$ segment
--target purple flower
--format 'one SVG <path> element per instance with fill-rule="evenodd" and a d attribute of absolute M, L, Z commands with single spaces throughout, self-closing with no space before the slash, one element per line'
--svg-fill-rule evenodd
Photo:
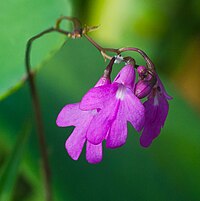
<path fill-rule="evenodd" d="M 102 159 L 102 142 L 97 145 L 92 144 L 88 141 L 86 139 L 86 134 L 91 121 L 93 118 L 98 112 L 96 109 L 88 111 L 83 111 L 79 109 L 79 103 L 74 103 L 76 104 L 69 104 L 64 107 L 59 114 L 56 121 L 56 124 L 60 127 L 75 126 L 74 130 L 67 140 L 65 144 L 66 149 L 73 160 L 77 160 L 79 157 L 82 151 L 83 147 L 86 141 L 86 158 L 89 163 L 97 163 L 101 161 Z M 109 84 L 110 82 L 109 80 L 103 77 L 102 77 L 95 86 L 99 86 Z"/>
<path fill-rule="evenodd" d="M 145 121 L 144 128 L 141 135 L 140 140 L 141 145 L 145 147 L 148 147 L 152 142 L 160 133 L 161 129 L 164 125 L 168 112 L 169 108 L 168 101 L 169 100 L 173 98 L 167 94 L 163 85 L 158 76 L 157 77 L 157 82 L 150 93 L 147 98 L 148 98 L 146 102 L 144 102 L 145 112 Z"/>
<path fill-rule="evenodd" d="M 131 123 L 135 130 L 139 132 L 143 129 L 140 139 L 141 146 L 148 147 L 159 134 L 164 124 L 168 113 L 168 100 L 173 99 L 166 92 L 162 83 L 154 71 L 152 72 L 145 67 L 139 66 L 137 70 L 138 74 L 138 81 L 135 85 L 135 72 L 132 64 L 128 64 L 122 68 L 112 83 L 110 83 L 110 75 L 115 58 L 113 57 L 104 72 L 104 76 L 100 79 L 96 85 L 85 94 L 80 103 L 70 104 L 65 106 L 58 115 L 56 123 L 59 127 L 75 126 L 75 129 L 66 141 L 65 147 L 72 159 L 77 160 L 81 153 L 85 143 L 86 143 L 86 158 L 89 163 L 99 163 L 102 159 L 102 143 L 105 139 L 107 148 L 116 148 L 125 144 L 127 137 L 127 122 Z M 143 105 L 140 100 L 147 96 L 147 100 Z"/>
<path fill-rule="evenodd" d="M 138 98 L 133 93 L 135 78 L 135 73 L 132 65 L 126 65 L 118 74 L 115 79 L 113 83 L 93 88 L 84 96 L 80 104 L 80 108 L 83 110 L 88 110 L 101 109 L 94 117 L 91 122 L 87 131 L 87 140 L 91 143 L 95 145 L 101 144 L 103 140 L 106 139 L 106 146 L 109 148 L 114 148 L 122 146 L 126 142 L 127 134 L 127 121 L 129 121 L 137 131 L 141 131 L 143 127 L 144 123 L 144 107 Z"/>

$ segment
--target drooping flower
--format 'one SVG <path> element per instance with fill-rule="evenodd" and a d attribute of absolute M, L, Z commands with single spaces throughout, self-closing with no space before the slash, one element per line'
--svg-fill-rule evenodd
<path fill-rule="evenodd" d="M 56 124 L 60 127 L 75 126 L 75 128 L 72 133 L 66 141 L 65 146 L 68 153 L 73 160 L 77 160 L 79 157 L 81 153 L 85 143 L 86 141 L 86 158 L 89 163 L 97 163 L 101 161 L 102 159 L 102 142 L 97 145 L 91 144 L 86 138 L 86 134 L 91 121 L 93 118 L 98 112 L 96 109 L 85 111 L 80 110 L 79 106 L 79 102 L 74 104 L 69 104 L 64 107 L 59 114 L 56 121 Z M 103 85 L 106 85 L 110 83 L 110 80 L 104 77 L 103 77 L 96 83 L 95 87 Z"/>
<path fill-rule="evenodd" d="M 101 109 L 94 117 L 91 121 L 90 125 L 87 131 L 87 140 L 91 143 L 95 145 L 101 144 L 103 140 L 106 139 L 106 146 L 109 148 L 116 148 L 122 146 L 126 142 L 127 134 L 127 121 L 129 121 L 136 130 L 140 132 L 143 127 L 144 123 L 144 107 L 138 98 L 133 93 L 135 78 L 135 73 L 132 65 L 128 64 L 119 72 L 112 84 L 108 84 L 90 89 L 86 95 L 83 98 L 80 104 L 80 108 L 83 110 L 88 110 Z"/>
<path fill-rule="evenodd" d="M 169 107 L 168 100 L 172 100 L 172 97 L 168 95 L 163 85 L 158 76 L 156 76 L 157 80 L 157 82 L 150 93 L 147 98 L 147 101 L 144 102 L 145 112 L 145 122 L 141 137 L 140 138 L 140 142 L 142 146 L 147 147 L 151 144 L 154 139 L 160 134 L 161 129 L 164 125 L 166 118 L 168 114 Z"/>

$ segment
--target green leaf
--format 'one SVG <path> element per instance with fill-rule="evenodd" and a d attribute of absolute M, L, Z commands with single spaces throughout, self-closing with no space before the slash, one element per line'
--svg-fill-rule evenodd
<path fill-rule="evenodd" d="M 0 201 L 10 200 L 12 195 L 12 191 L 14 187 L 15 183 L 18 173 L 19 166 L 24 153 L 25 147 L 27 140 L 28 135 L 30 132 L 30 124 L 27 124 L 23 131 L 19 137 L 13 149 L 9 159 L 2 173 L 1 172 L 0 183 Z"/>
<path fill-rule="evenodd" d="M 24 80 L 25 72 L 24 58 L 25 54 L 25 50 L 26 44 L 28 39 L 37 34 L 50 27 L 54 26 L 56 19 L 63 15 L 71 15 L 71 7 L 70 0 L 42 0 L 44 1 L 37 0 L 33 1 L 29 0 L 9 0 L 7 1 L 2 1 L 1 6 L 0 19 L 1 23 L 0 42 L 1 46 L 0 53 L 1 57 L 0 64 L 0 73 L 1 77 L 0 82 L 0 100 L 2 99 L 20 87 Z M 32 66 L 36 67 L 40 65 L 42 61 L 46 60 L 57 50 L 61 47 L 64 41 L 65 37 L 57 33 L 52 33 L 44 37 L 33 44 L 31 59 L 32 63 Z"/>

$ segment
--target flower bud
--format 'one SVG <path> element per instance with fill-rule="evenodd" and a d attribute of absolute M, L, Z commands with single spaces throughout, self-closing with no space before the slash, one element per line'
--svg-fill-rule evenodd
<path fill-rule="evenodd" d="M 149 96 L 149 94 L 156 83 L 156 77 L 150 74 L 148 74 L 146 78 L 142 80 L 140 80 L 136 83 L 135 88 L 135 95 L 140 99 L 141 99 L 147 96 L 148 94 Z"/>
<path fill-rule="evenodd" d="M 146 67 L 142 66 L 139 66 L 137 69 L 137 71 L 140 77 L 145 76 L 147 72 L 147 71 Z"/>

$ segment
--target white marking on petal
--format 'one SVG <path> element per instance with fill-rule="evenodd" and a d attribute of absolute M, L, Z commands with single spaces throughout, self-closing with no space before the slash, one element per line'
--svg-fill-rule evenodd
<path fill-rule="evenodd" d="M 96 109 L 90 111 L 91 115 L 93 115 L 93 116 L 97 114 L 98 113 Z"/>
<path fill-rule="evenodd" d="M 159 104 L 158 98 L 157 95 L 155 95 L 154 100 L 154 106 L 158 106 Z"/>
<path fill-rule="evenodd" d="M 125 95 L 126 89 L 123 85 L 119 85 L 119 87 L 116 93 L 116 98 L 122 100 L 124 99 Z"/>

